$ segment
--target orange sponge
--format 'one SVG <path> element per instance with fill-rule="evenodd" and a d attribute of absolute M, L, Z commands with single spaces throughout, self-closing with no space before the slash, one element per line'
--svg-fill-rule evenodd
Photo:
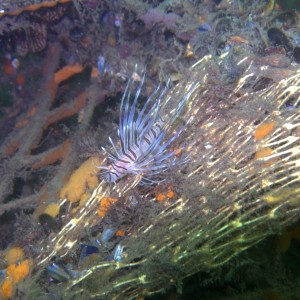
<path fill-rule="evenodd" d="M 11 278 L 7 278 L 3 283 L 1 287 L 2 292 L 3 294 L 6 298 L 10 298 L 12 294 L 13 290 L 13 283 Z"/>
<path fill-rule="evenodd" d="M 167 199 L 170 199 L 175 197 L 175 192 L 173 190 L 171 185 L 167 187 L 167 192 L 163 192 L 159 191 L 155 194 L 155 197 L 158 202 L 161 202 Z"/>
<path fill-rule="evenodd" d="M 264 123 L 260 124 L 256 129 L 254 133 L 254 138 L 257 142 L 258 141 L 266 137 L 273 131 L 276 126 L 276 122 L 274 121 L 266 123 Z"/>
<path fill-rule="evenodd" d="M 12 264 L 7 267 L 6 272 L 7 276 L 10 278 L 12 278 L 14 283 L 18 283 L 20 280 L 24 279 L 28 275 L 30 270 L 31 262 L 29 259 L 25 259 L 19 264 Z"/>
<path fill-rule="evenodd" d="M 11 264 L 7 267 L 6 272 L 7 277 L 5 281 L 3 283 L 1 287 L 1 291 L 3 295 L 7 298 L 11 298 L 14 292 L 14 288 L 15 284 L 16 284 L 27 277 L 30 271 L 30 270 L 32 263 L 29 259 L 24 259 L 21 263 L 17 264 L 15 263 Z"/>
<path fill-rule="evenodd" d="M 81 64 L 77 63 L 73 65 L 68 65 L 64 67 L 55 73 L 54 77 L 54 81 L 57 85 L 58 84 L 74 75 L 82 72 L 84 68 Z"/>
<path fill-rule="evenodd" d="M 103 218 L 109 210 L 110 206 L 115 203 L 119 200 L 118 198 L 114 198 L 106 197 L 107 198 L 103 198 L 100 203 L 100 208 L 97 212 L 99 216 Z"/>

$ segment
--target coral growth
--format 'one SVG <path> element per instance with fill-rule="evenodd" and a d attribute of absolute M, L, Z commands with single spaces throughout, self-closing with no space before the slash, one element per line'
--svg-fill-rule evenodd
<path fill-rule="evenodd" d="M 29 5 L 19 9 L 9 12 L 5 12 L 0 15 L 3 24 L 0 27 L 0 32 L 5 34 L 8 32 L 13 37 L 18 55 L 25 56 L 29 53 L 35 53 L 40 52 L 45 49 L 47 42 L 47 29 L 49 24 L 53 24 L 63 17 L 69 7 L 70 0 L 62 0 L 58 1 L 46 1 L 42 3 Z"/>

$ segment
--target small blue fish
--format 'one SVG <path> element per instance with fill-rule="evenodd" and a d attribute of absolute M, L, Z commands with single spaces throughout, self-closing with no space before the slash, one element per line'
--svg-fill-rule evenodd
<path fill-rule="evenodd" d="M 205 22 L 201 24 L 198 29 L 200 32 L 211 31 L 212 31 L 212 27 L 207 23 Z"/>
<path fill-rule="evenodd" d="M 115 247 L 113 257 L 113 259 L 116 261 L 120 262 L 122 259 L 123 254 L 124 246 L 123 246 L 119 244 Z"/>
<path fill-rule="evenodd" d="M 80 247 L 80 255 L 78 261 L 78 265 L 79 265 L 89 256 L 93 254 L 95 254 L 99 253 L 99 251 L 98 247 L 91 245 L 85 244 L 81 244 Z"/>
<path fill-rule="evenodd" d="M 105 229 L 104 229 L 101 235 L 100 240 L 103 243 L 105 243 L 109 241 L 114 235 L 116 231 L 116 229 L 114 228 L 107 228 Z"/>
<path fill-rule="evenodd" d="M 97 65 L 99 76 L 102 76 L 104 74 L 105 68 L 105 59 L 104 57 L 100 55 L 98 58 Z"/>
<path fill-rule="evenodd" d="M 51 265 L 47 267 L 47 270 L 52 279 L 54 279 L 60 282 L 67 281 L 74 277 L 72 275 L 69 271 L 65 266 L 61 266 L 56 263 L 52 263 Z"/>

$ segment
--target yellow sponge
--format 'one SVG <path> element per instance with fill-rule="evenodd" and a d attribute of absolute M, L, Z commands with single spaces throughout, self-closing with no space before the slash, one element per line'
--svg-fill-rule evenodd
<path fill-rule="evenodd" d="M 82 196 L 86 191 L 87 188 L 94 189 L 99 183 L 97 176 L 96 176 L 99 170 L 97 166 L 101 165 L 100 159 L 96 157 L 91 157 L 81 165 L 78 169 L 74 171 L 66 185 L 61 189 L 60 194 L 61 199 L 67 198 L 71 203 L 76 202 L 80 200 Z"/>
<path fill-rule="evenodd" d="M 24 255 L 24 252 L 22 248 L 18 247 L 14 247 L 10 249 L 6 252 L 5 258 L 9 265 L 13 264 L 17 262 L 22 259 L 23 259 Z"/>

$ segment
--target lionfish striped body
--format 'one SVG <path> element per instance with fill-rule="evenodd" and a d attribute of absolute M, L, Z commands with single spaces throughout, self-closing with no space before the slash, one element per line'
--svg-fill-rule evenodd
<path fill-rule="evenodd" d="M 134 96 L 132 104 L 130 105 L 131 92 L 133 87 L 133 79 L 129 80 L 121 100 L 118 135 L 120 140 L 120 148 L 118 151 L 110 137 L 109 140 L 114 150 L 114 154 L 103 148 L 108 154 L 109 159 L 111 163 L 108 167 L 101 167 L 105 170 L 105 178 L 108 183 L 116 182 L 121 178 L 129 174 L 142 175 L 141 183 L 145 184 L 149 183 L 158 182 L 153 178 L 157 178 L 172 165 L 174 165 L 176 160 L 174 151 L 167 151 L 167 147 L 173 142 L 184 129 L 183 128 L 166 141 L 164 139 L 168 130 L 182 109 L 193 90 L 188 93 L 180 102 L 175 110 L 171 112 L 170 116 L 165 123 L 160 114 L 161 106 L 161 101 L 167 90 L 167 86 L 162 90 L 159 85 L 148 99 L 139 113 L 136 112 L 136 106 L 143 84 L 146 75 L 144 75 Z"/>

